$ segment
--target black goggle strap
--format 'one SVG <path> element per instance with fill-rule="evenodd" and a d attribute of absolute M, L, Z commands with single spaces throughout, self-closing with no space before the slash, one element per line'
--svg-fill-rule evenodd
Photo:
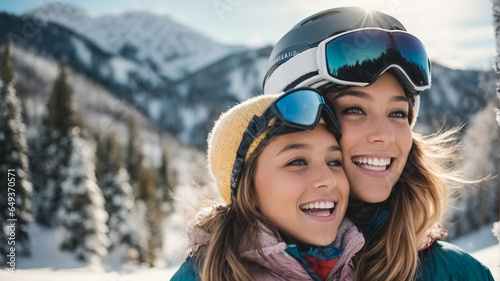
<path fill-rule="evenodd" d="M 339 140 L 342 136 L 338 119 L 337 118 L 333 111 L 332 112 L 333 106 L 329 101 L 328 99 L 324 99 L 325 103 L 321 105 L 322 109 L 319 109 L 319 115 L 323 117 L 323 119 L 325 122 L 327 127 L 334 135 L 337 140 Z"/>
<path fill-rule="evenodd" d="M 242 137 L 242 139 L 236 153 L 236 156 L 231 175 L 230 181 L 231 191 L 234 197 L 236 195 L 237 185 L 239 178 L 239 172 L 241 169 L 243 164 L 247 159 L 251 155 L 262 139 L 266 138 L 266 129 L 271 126 L 276 122 L 275 118 L 269 118 L 270 112 L 269 107 L 262 116 L 255 116 L 250 120 L 249 124 Z"/>

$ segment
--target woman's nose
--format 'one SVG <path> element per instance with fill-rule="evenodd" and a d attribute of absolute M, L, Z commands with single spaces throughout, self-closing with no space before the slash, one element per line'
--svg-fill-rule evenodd
<path fill-rule="evenodd" d="M 391 143 L 395 140 L 395 134 L 394 129 L 391 124 L 387 117 L 381 117 L 373 119 L 369 126 L 367 139 L 370 143 L 381 144 L 385 145 Z"/>
<path fill-rule="evenodd" d="M 337 178 L 335 174 L 327 164 L 326 163 L 322 165 L 319 165 L 321 166 L 315 168 L 313 174 L 314 174 L 313 185 L 312 183 L 313 188 L 324 188 L 328 189 L 335 188 L 337 185 Z"/>

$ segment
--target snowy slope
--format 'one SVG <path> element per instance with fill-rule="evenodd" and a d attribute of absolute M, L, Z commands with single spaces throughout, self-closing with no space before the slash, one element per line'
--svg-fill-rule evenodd
<path fill-rule="evenodd" d="M 172 20 L 166 15 L 156 15 L 148 12 L 134 11 L 114 15 L 93 16 L 86 11 L 71 5 L 60 2 L 49 2 L 43 6 L 27 13 L 26 16 L 31 17 L 40 22 L 50 21 L 67 27 L 82 35 L 92 41 L 102 49 L 110 53 L 122 56 L 148 66 L 156 73 L 174 80 L 214 62 L 235 51 L 244 49 L 243 47 L 223 45 Z"/>

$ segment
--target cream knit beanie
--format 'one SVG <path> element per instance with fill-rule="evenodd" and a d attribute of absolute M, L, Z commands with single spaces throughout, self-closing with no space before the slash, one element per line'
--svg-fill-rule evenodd
<path fill-rule="evenodd" d="M 208 162 L 211 173 L 217 184 L 217 187 L 220 195 L 227 203 L 231 204 L 232 199 L 231 194 L 230 182 L 232 171 L 236 157 L 236 154 L 242 140 L 245 131 L 250 121 L 254 115 L 261 116 L 271 103 L 279 97 L 282 93 L 274 95 L 261 95 L 253 97 L 233 107 L 221 115 L 217 121 L 208 137 Z"/>

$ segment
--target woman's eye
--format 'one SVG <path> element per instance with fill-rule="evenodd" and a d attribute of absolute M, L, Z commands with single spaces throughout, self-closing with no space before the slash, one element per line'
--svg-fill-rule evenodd
<path fill-rule="evenodd" d="M 396 111 L 390 114 L 390 117 L 403 118 L 408 118 L 408 113 L 402 110 L 400 111 Z"/>
<path fill-rule="evenodd" d="M 354 107 L 348 107 L 343 110 L 342 109 L 342 114 L 345 115 L 360 115 L 364 114 L 363 110 L 359 107 L 352 106 Z"/>
<path fill-rule="evenodd" d="M 335 160 L 328 162 L 328 165 L 331 166 L 335 166 L 342 167 L 342 161 L 340 160 Z"/>
<path fill-rule="evenodd" d="M 305 160 L 301 159 L 296 159 L 291 161 L 286 165 L 289 166 L 300 166 L 307 165 L 307 162 Z"/>

